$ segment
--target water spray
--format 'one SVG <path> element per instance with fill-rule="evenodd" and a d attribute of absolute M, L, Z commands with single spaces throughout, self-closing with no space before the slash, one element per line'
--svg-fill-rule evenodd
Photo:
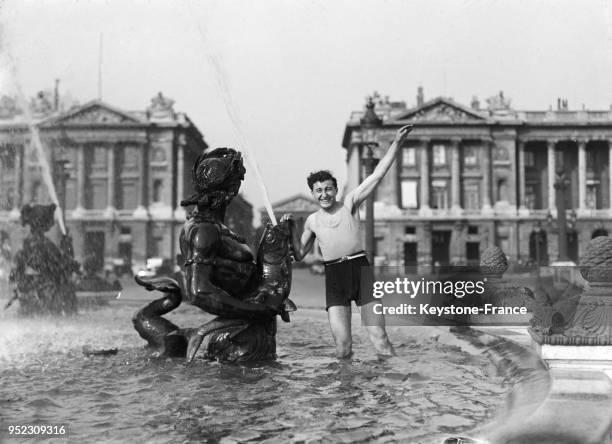
<path fill-rule="evenodd" d="M 44 150 L 40 134 L 32 116 L 23 91 L 18 81 L 18 76 L 17 67 L 13 59 L 9 54 L 8 59 L 8 63 L 11 76 L 14 80 L 14 84 L 17 95 L 16 97 L 19 107 L 22 111 L 31 134 L 31 145 L 34 149 L 37 155 L 38 161 L 41 169 L 43 180 L 47 186 L 49 195 L 52 202 L 56 204 L 55 214 L 54 215 L 57 221 L 62 234 L 66 236 L 67 232 L 63 217 L 63 210 L 59 202 L 53 181 L 50 165 Z"/>
<path fill-rule="evenodd" d="M 231 122 L 234 135 L 244 152 L 245 157 L 250 168 L 252 168 L 264 199 L 264 204 L 268 215 L 273 225 L 277 225 L 277 221 L 272 208 L 267 190 L 249 143 L 242 129 L 243 125 L 227 84 L 226 80 L 228 77 L 219 55 L 210 50 L 206 52 L 207 58 L 214 74 L 216 85 L 224 103 L 226 111 Z M 203 39 L 205 48 L 212 48 L 206 30 L 198 23 L 197 25 L 199 32 Z"/>

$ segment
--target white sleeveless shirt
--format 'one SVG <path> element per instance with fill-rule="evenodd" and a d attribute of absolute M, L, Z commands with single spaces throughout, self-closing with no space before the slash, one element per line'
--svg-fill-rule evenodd
<path fill-rule="evenodd" d="M 311 215 L 311 229 L 318 240 L 324 260 L 327 261 L 334 260 L 363 250 L 362 238 L 360 228 L 359 212 L 356 210 L 354 216 L 346 206 L 343 205 L 333 214 L 328 213 L 321 209 Z"/>

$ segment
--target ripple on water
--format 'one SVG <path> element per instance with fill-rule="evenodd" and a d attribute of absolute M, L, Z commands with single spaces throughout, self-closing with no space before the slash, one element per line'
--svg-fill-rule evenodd
<path fill-rule="evenodd" d="M 188 365 L 183 360 L 152 358 L 130 324 L 131 308 L 112 306 L 92 314 L 85 313 L 72 318 L 24 320 L 4 318 L 0 331 L 0 407 L 6 421 L 32 422 L 44 418 L 69 424 L 71 437 L 77 442 L 123 441 L 146 442 L 316 442 L 426 442 L 430 439 L 440 442 L 442 436 L 466 430 L 483 421 L 501 401 L 506 388 L 501 385 L 502 378 L 486 373 L 485 357 L 464 352 L 456 345 L 442 343 L 438 333 L 420 331 L 416 339 L 411 335 L 418 330 L 397 328 L 389 332 L 401 358 L 380 362 L 373 353 L 362 329 L 355 328 L 355 359 L 340 362 L 333 357 L 333 348 L 325 319 L 296 314 L 291 324 L 280 324 L 278 338 L 279 361 L 272 365 L 232 366 L 200 360 Z M 112 356 L 84 356 L 81 351 L 84 344 L 104 348 L 119 347 L 119 352 Z M 180 325 L 194 325 L 201 321 L 186 310 L 172 319 Z"/>

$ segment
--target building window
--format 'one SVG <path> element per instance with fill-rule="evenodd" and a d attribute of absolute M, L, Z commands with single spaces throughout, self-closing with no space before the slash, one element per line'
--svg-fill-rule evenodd
<path fill-rule="evenodd" d="M 530 150 L 525 150 L 524 153 L 524 166 L 530 168 L 535 167 L 535 152 Z"/>
<path fill-rule="evenodd" d="M 524 196 L 525 201 L 524 204 L 526 208 L 532 210 L 536 208 L 536 197 L 537 193 L 536 186 L 532 184 L 526 184 L 525 187 L 525 198 Z"/>
<path fill-rule="evenodd" d="M 0 153 L 0 162 L 2 166 L 2 169 L 5 173 L 14 170 L 15 166 L 15 154 L 14 149 L 10 148 Z"/>
<path fill-rule="evenodd" d="M 402 165 L 405 166 L 416 166 L 416 149 L 413 147 L 407 147 L 409 148 L 404 148 L 402 151 Z"/>
<path fill-rule="evenodd" d="M 470 210 L 476 210 L 480 208 L 480 188 L 478 183 L 466 183 L 464 187 L 464 205 L 465 209 Z"/>
<path fill-rule="evenodd" d="M 597 201 L 598 187 L 595 183 L 591 185 L 587 185 L 586 194 L 586 207 L 589 209 L 597 209 Z"/>
<path fill-rule="evenodd" d="M 3 210 L 10 210 L 13 208 L 14 204 L 14 190 L 12 186 L 5 188 L 5 193 L 0 194 L 1 199 L 0 200 L 0 209 Z"/>
<path fill-rule="evenodd" d="M 468 228 L 468 234 L 471 235 L 477 235 L 478 233 L 478 226 L 473 225 L 469 225 Z"/>
<path fill-rule="evenodd" d="M 416 180 L 412 180 L 404 179 L 401 183 L 401 204 L 402 208 L 407 208 L 414 209 L 418 208 L 418 201 L 417 186 L 418 182 Z"/>
<path fill-rule="evenodd" d="M 95 170 L 96 169 L 106 169 L 107 165 L 107 155 L 106 148 L 104 147 L 95 147 L 93 157 L 94 157 L 93 161 Z"/>
<path fill-rule="evenodd" d="M 595 166 L 596 164 L 596 156 L 594 151 L 592 150 L 587 149 L 586 152 L 586 167 L 587 171 L 591 171 L 591 172 L 596 170 Z"/>
<path fill-rule="evenodd" d="M 464 147 L 463 151 L 464 157 L 464 165 L 469 166 L 473 166 L 477 165 L 478 161 L 477 156 L 477 149 L 474 147 Z"/>
<path fill-rule="evenodd" d="M 117 203 L 117 209 L 124 210 L 136 209 L 138 202 L 138 189 L 135 182 L 129 181 L 124 181 L 120 186 L 118 196 Z"/>
<path fill-rule="evenodd" d="M 437 180 L 432 182 L 432 209 L 448 209 L 448 189 L 446 181 L 441 181 Z"/>
<path fill-rule="evenodd" d="M 467 265 L 472 266 L 476 266 L 480 264 L 480 242 L 466 242 L 466 255 Z"/>
<path fill-rule="evenodd" d="M 405 234 L 412 235 L 416 234 L 416 227 L 412 226 L 406 226 L 405 229 Z"/>
<path fill-rule="evenodd" d="M 441 166 L 446 165 L 446 147 L 443 145 L 435 145 L 432 147 L 433 157 L 433 165 L 436 166 Z"/>

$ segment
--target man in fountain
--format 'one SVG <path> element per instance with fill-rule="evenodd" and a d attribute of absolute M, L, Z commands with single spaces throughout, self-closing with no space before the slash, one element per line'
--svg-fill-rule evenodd
<path fill-rule="evenodd" d="M 186 356 L 190 361 L 205 339 L 206 356 L 213 359 L 235 362 L 272 359 L 275 354 L 276 315 L 278 310 L 259 301 L 254 293 L 260 281 L 253 255 L 244 238 L 230 230 L 223 222 L 227 207 L 239 190 L 245 171 L 240 153 L 230 148 L 219 148 L 199 156 L 193 166 L 192 175 L 195 193 L 180 203 L 184 207 L 196 205 L 180 234 L 180 253 L 182 269 L 176 276 L 176 281 L 167 278 L 149 279 L 136 278 L 137 282 L 150 290 L 164 291 L 165 296 L 149 304 L 137 312 L 133 319 L 134 325 L 139 334 L 163 354 L 174 356 Z M 178 307 L 184 297 L 187 302 L 219 317 L 197 329 L 181 329 L 161 316 Z"/>
<path fill-rule="evenodd" d="M 312 173 L 307 179 L 312 195 L 321 208 L 307 218 L 300 240 L 294 234 L 294 258 L 299 261 L 311 250 L 315 237 L 318 239 L 322 254 L 325 260 L 326 306 L 331 330 L 336 346 L 336 353 L 339 358 L 349 358 L 352 354 L 351 313 L 351 304 L 353 300 L 361 307 L 362 320 L 367 329 L 371 341 L 378 353 L 383 356 L 396 355 L 387 337 L 383 315 L 374 315 L 373 306 L 375 302 L 371 291 L 360 291 L 362 267 L 370 266 L 363 250 L 359 216 L 359 207 L 373 192 L 391 166 L 404 139 L 412 129 L 412 124 L 399 129 L 392 144 L 371 175 L 365 178 L 363 182 L 347 194 L 342 203 L 336 200 L 338 189 L 336 180 L 329 171 L 320 171 Z M 291 215 L 284 215 L 281 221 L 288 219 Z"/>

